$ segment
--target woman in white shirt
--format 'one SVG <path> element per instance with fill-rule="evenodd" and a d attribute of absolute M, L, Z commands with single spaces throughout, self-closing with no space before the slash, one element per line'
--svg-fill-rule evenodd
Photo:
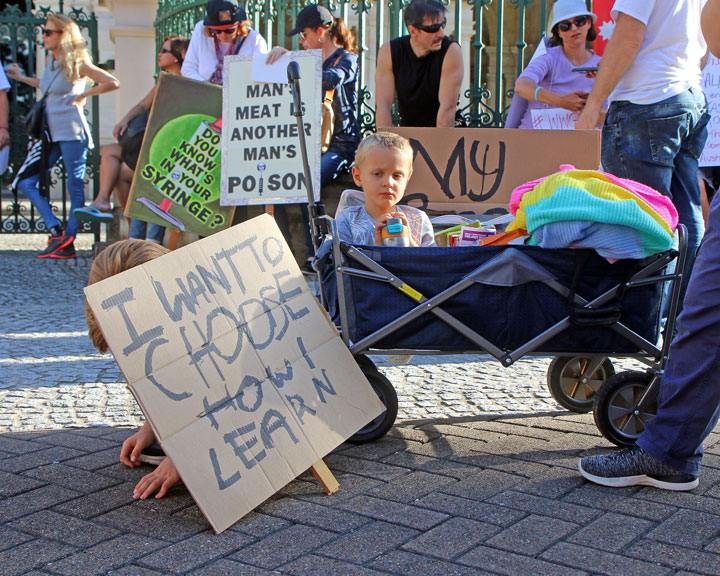
<path fill-rule="evenodd" d="M 267 45 L 265 39 L 255 30 L 250 27 L 245 9 L 233 0 L 209 0 L 206 6 L 206 16 L 203 21 L 197 23 L 192 34 L 189 47 L 182 68 L 182 76 L 201 81 L 207 81 L 218 85 L 222 85 L 222 71 L 224 55 L 250 55 L 257 53 L 267 53 Z"/>

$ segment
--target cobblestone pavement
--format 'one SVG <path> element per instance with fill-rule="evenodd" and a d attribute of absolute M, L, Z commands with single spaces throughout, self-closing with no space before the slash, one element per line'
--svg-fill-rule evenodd
<path fill-rule="evenodd" d="M 19 574 L 196 574 L 403 574 L 720 574 L 720 434 L 709 436 L 700 487 L 691 494 L 670 494 L 648 488 L 612 490 L 587 485 L 576 472 L 577 456 L 608 448 L 589 416 L 563 412 L 548 393 L 545 382 L 548 358 L 525 359 L 507 370 L 488 356 L 415 357 L 408 365 L 395 365 L 379 357 L 381 369 L 397 388 L 400 404 L 398 424 L 385 439 L 369 445 L 340 447 L 325 459 L 341 485 L 340 493 L 327 497 L 306 473 L 223 534 L 215 537 L 184 487 L 177 487 L 163 500 L 132 502 L 132 488 L 146 470 L 128 470 L 117 462 L 120 442 L 143 420 L 111 356 L 95 353 L 86 335 L 82 290 L 89 268 L 90 237 L 81 238 L 77 261 L 46 261 L 33 257 L 45 242 L 43 236 L 0 237 L 1 318 L 0 327 L 0 541 L 0 574 Z"/>

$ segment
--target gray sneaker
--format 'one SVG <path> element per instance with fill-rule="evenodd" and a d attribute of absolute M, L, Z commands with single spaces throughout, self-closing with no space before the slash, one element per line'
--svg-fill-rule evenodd
<path fill-rule="evenodd" d="M 623 487 L 639 485 L 652 486 L 665 490 L 680 491 L 692 490 L 698 486 L 699 480 L 697 475 L 683 473 L 665 464 L 647 453 L 637 446 L 632 446 L 610 454 L 582 458 L 578 464 L 579 471 L 584 478 L 599 485 L 614 487 Z"/>

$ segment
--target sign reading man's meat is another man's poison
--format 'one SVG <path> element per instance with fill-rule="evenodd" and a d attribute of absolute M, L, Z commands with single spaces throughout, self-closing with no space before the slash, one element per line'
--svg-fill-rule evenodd
<path fill-rule="evenodd" d="M 309 289 L 274 220 L 265 214 L 91 286 L 84 290 L 90 305 L 133 394 L 192 495 L 216 532 L 224 530 L 323 457 L 385 410 Z"/>

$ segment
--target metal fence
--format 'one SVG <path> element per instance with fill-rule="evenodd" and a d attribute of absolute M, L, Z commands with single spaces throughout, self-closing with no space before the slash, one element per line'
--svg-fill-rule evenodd
<path fill-rule="evenodd" d="M 463 112 L 470 126 L 502 127 L 510 101 L 515 80 L 544 34 L 545 24 L 552 0 L 440 0 L 447 6 L 448 16 L 447 34 L 459 42 L 463 51 L 465 74 L 461 98 Z M 323 0 L 324 4 L 337 16 L 341 16 L 353 30 L 357 39 L 359 62 L 359 115 L 364 132 L 374 130 L 374 74 L 377 51 L 384 42 L 406 33 L 402 17 L 403 9 L 410 0 L 388 0 L 384 3 L 367 0 Z M 292 27 L 298 12 L 306 4 L 296 0 L 248 0 L 245 5 L 249 17 L 271 46 L 280 45 L 298 49 L 298 38 L 289 39 L 284 36 Z M 196 22 L 203 18 L 206 0 L 159 0 L 156 22 L 156 37 L 159 48 L 163 38 L 170 34 L 190 35 Z"/>
<path fill-rule="evenodd" d="M 22 11 L 16 6 L 9 5 L 0 12 L 0 57 L 3 66 L 16 61 L 28 76 L 38 76 L 44 69 L 45 52 L 43 48 L 42 29 L 48 17 L 53 13 L 50 9 L 41 7 L 34 11 Z M 38 96 L 35 89 L 25 84 L 12 81 L 8 97 L 10 106 L 9 129 L 11 138 L 10 161 L 8 170 L 2 177 L 3 191 L 7 187 L 25 158 L 28 139 L 23 130 L 23 120 Z M 30 203 L 13 191 L 10 196 L 0 190 L 0 233 L 36 233 L 47 232 L 44 223 L 37 216 Z M 70 201 L 67 192 L 64 168 L 61 162 L 49 174 L 51 206 L 65 226 L 69 215 Z M 88 43 L 88 47 L 94 62 L 98 61 L 97 21 L 94 13 L 87 13 L 82 9 L 72 8 L 68 14 L 79 26 Z M 86 187 L 91 187 L 93 198 L 97 193 L 100 154 L 97 147 L 88 152 L 88 167 L 85 178 Z M 98 97 L 92 97 L 86 111 L 94 142 L 99 142 L 99 107 Z M 58 13 L 64 13 L 64 1 L 59 1 Z M 87 223 L 79 232 L 94 231 Z"/>

